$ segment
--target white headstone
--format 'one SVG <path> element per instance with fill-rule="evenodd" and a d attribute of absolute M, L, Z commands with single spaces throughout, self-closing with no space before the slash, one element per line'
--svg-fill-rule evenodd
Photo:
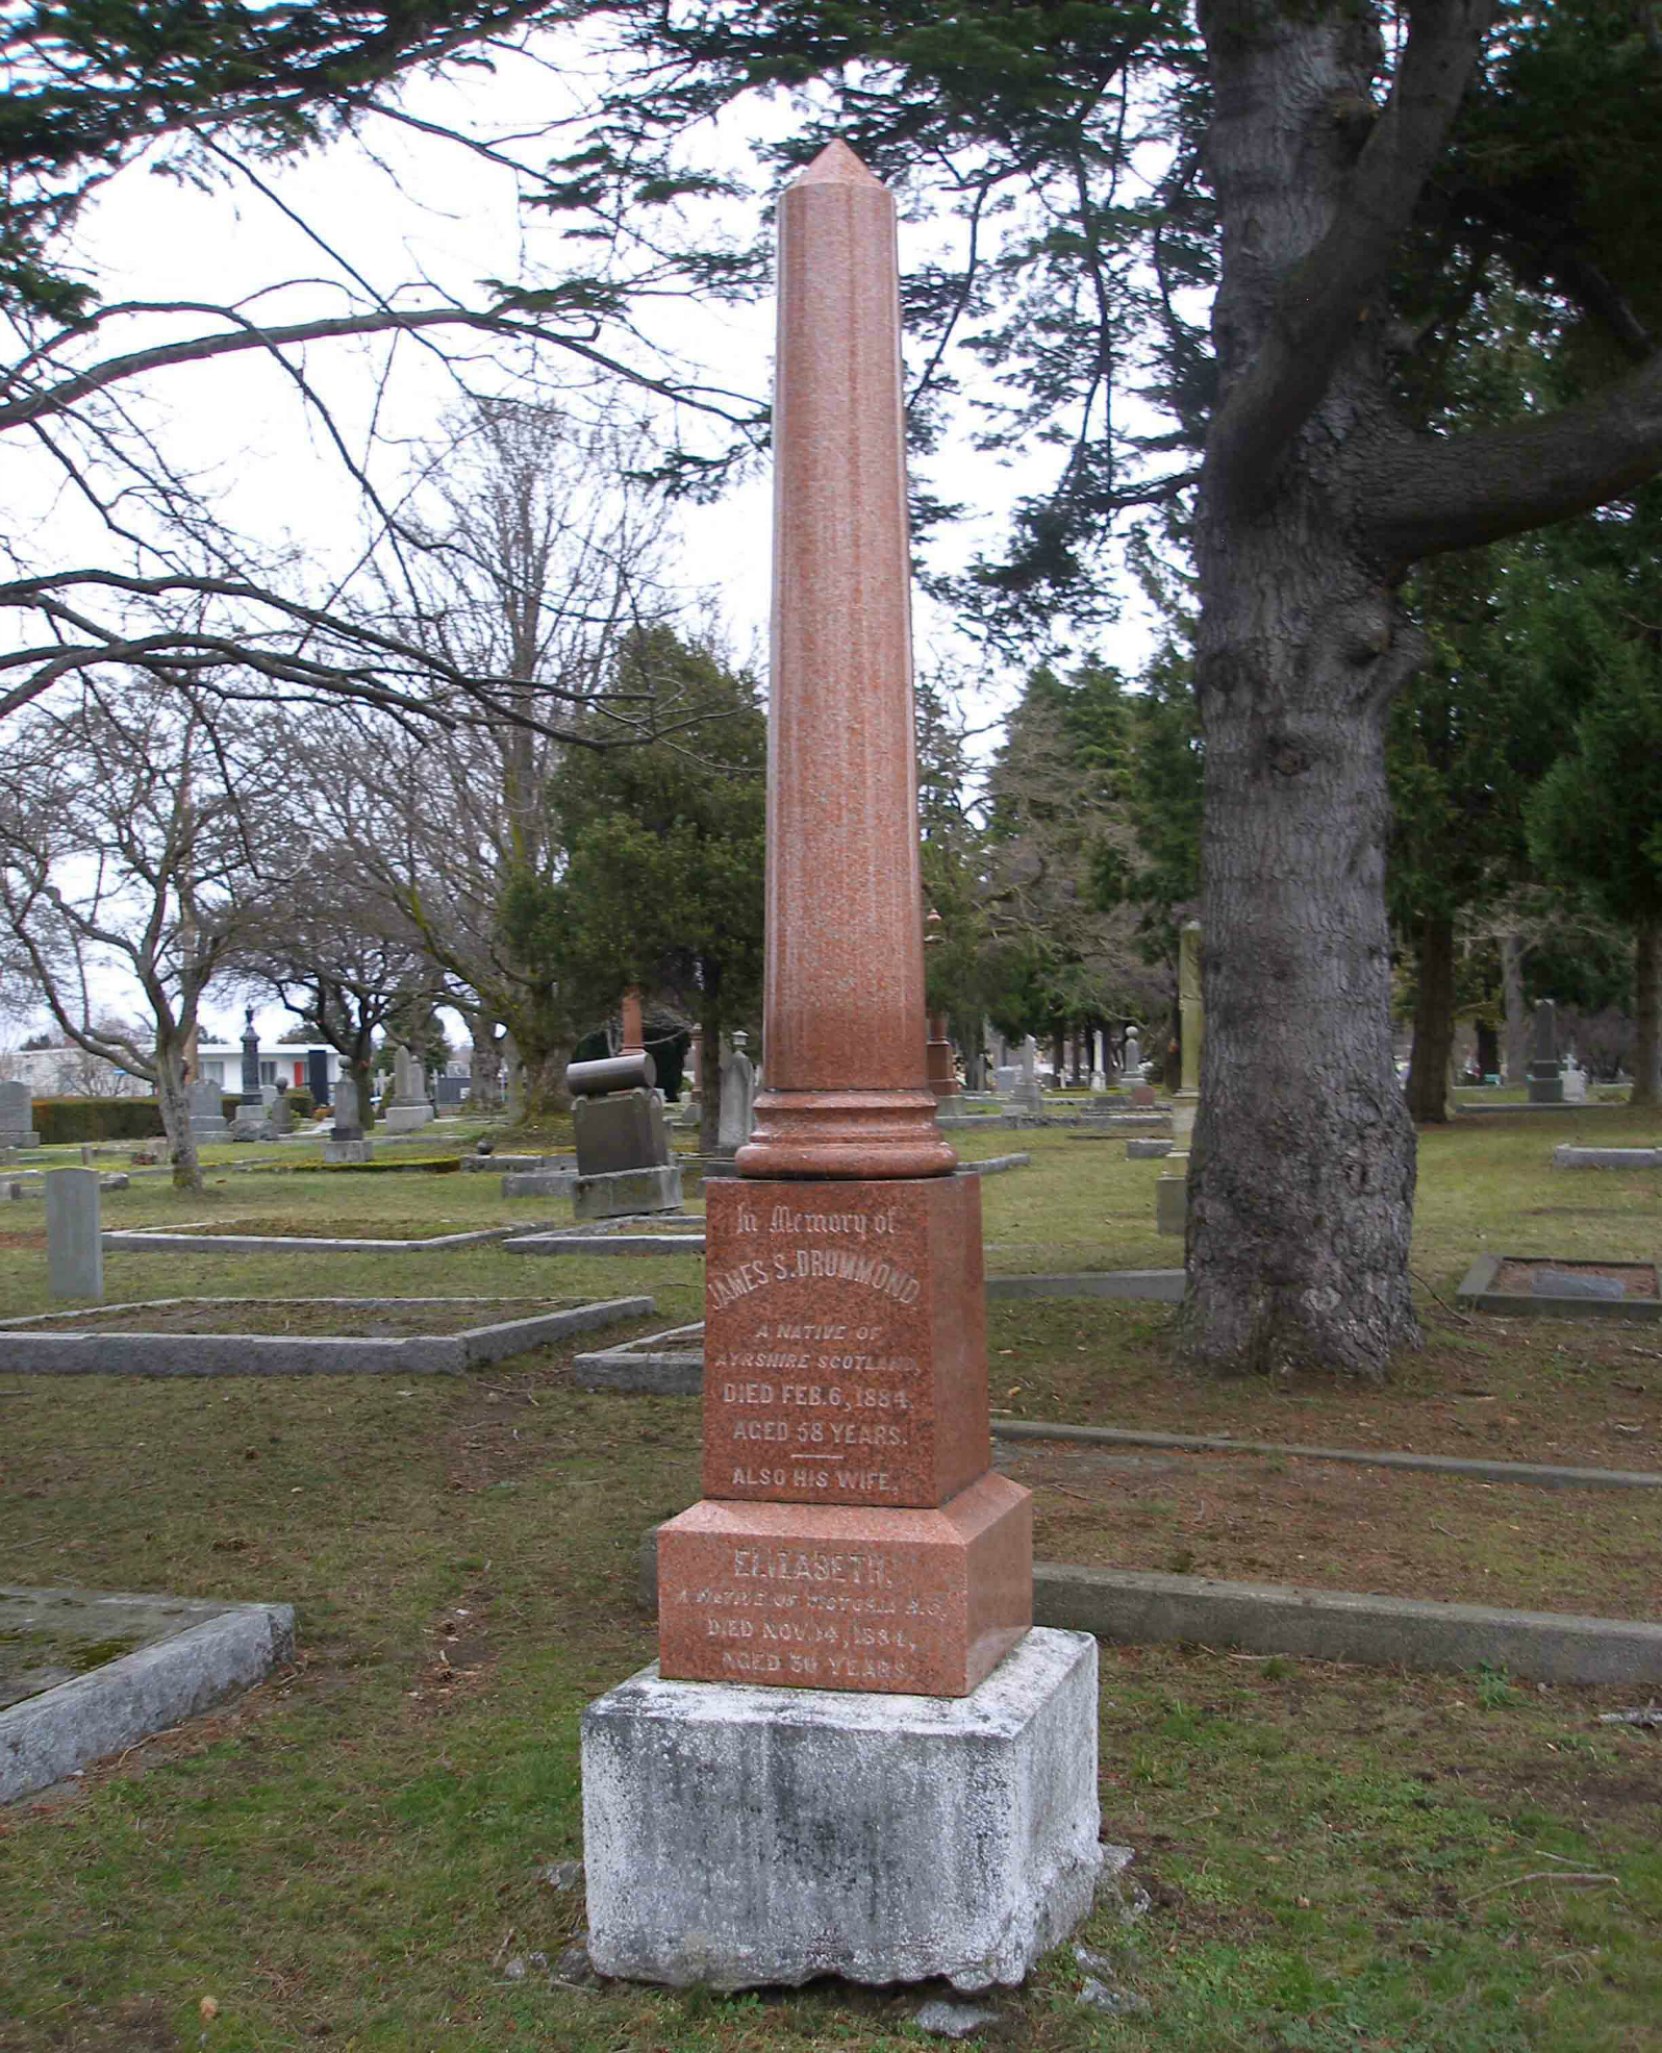
<path fill-rule="evenodd" d="M 756 1092 L 755 1070 L 746 1053 L 748 1035 L 741 1030 L 724 1039 L 720 1071 L 721 1090 L 718 1135 L 718 1145 L 724 1150 L 735 1149 L 748 1142 L 754 1122 L 754 1103 Z"/>

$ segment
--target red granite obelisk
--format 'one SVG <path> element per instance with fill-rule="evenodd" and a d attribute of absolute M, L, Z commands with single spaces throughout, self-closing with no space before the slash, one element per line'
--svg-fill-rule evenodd
<path fill-rule="evenodd" d="M 991 1471 L 979 1191 L 939 1132 L 926 1062 L 923 931 L 909 624 L 910 577 L 894 199 L 845 145 L 832 143 L 785 193 L 781 209 L 777 382 L 773 664 L 769 725 L 764 1090 L 736 1180 L 708 1184 L 703 1501 L 659 1530 L 660 1670 L 664 1678 L 965 1696 L 1021 1641 L 1031 1622 L 1031 1513 L 1028 1493 Z"/>

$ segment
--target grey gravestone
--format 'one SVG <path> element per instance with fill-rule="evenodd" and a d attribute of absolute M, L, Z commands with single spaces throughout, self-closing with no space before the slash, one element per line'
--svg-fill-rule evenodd
<path fill-rule="evenodd" d="M 756 1093 L 755 1069 L 746 1052 L 748 1037 L 743 1031 L 736 1031 L 724 1047 L 720 1067 L 720 1100 L 718 1144 L 723 1151 L 735 1150 L 748 1142 L 754 1123 L 754 1104 Z"/>
<path fill-rule="evenodd" d="M 401 1132 L 414 1130 L 430 1122 L 435 1116 L 433 1106 L 429 1100 L 423 1067 L 407 1047 L 400 1046 L 395 1049 L 395 1086 L 393 1102 L 384 1112 L 383 1121 L 389 1132 Z"/>
<path fill-rule="evenodd" d="M 638 1088 L 611 1096 L 575 1098 L 572 1110 L 579 1177 L 666 1166 L 671 1160 L 662 1104 L 654 1090 Z"/>
<path fill-rule="evenodd" d="M 356 1082 L 344 1069 L 335 1082 L 333 1097 L 334 1124 L 324 1146 L 323 1159 L 327 1165 L 370 1161 L 372 1150 L 363 1133 Z"/>
<path fill-rule="evenodd" d="M 29 1086 L 21 1081 L 0 1081 L 0 1148 L 15 1147 L 36 1147 L 39 1143 L 39 1135 L 32 1127 L 32 1098 Z"/>
<path fill-rule="evenodd" d="M 274 1137 L 286 1135 L 293 1130 L 293 1111 L 291 1101 L 286 1091 L 279 1090 L 275 1095 L 270 1106 L 269 1117 L 270 1128 Z"/>
<path fill-rule="evenodd" d="M 223 1090 L 219 1082 L 195 1082 L 187 1087 L 186 1097 L 190 1130 L 194 1138 L 201 1140 L 223 1140 L 228 1136 L 229 1128 L 223 1112 Z"/>
<path fill-rule="evenodd" d="M 271 1136 L 259 1075 L 258 1040 L 249 1006 L 245 1013 L 245 1031 L 242 1038 L 241 1092 L 230 1138 L 236 1142 L 265 1140 Z"/>
<path fill-rule="evenodd" d="M 1626 1285 L 1621 1278 L 1589 1273 L 1559 1270 L 1542 1267 L 1534 1270 L 1531 1279 L 1531 1294 L 1549 1297 L 1618 1300 L 1626 1296 Z"/>
<path fill-rule="evenodd" d="M 101 1232 L 99 1178 L 96 1170 L 71 1168 L 49 1171 L 44 1178 L 49 1284 L 53 1298 L 103 1300 L 103 1252 Z"/>
<path fill-rule="evenodd" d="M 1562 1074 L 1562 1096 L 1565 1103 L 1585 1103 L 1588 1096 L 1588 1075 L 1578 1062 L 1572 1052 L 1565 1063 Z"/>
<path fill-rule="evenodd" d="M 1529 1103 L 1561 1103 L 1564 1096 L 1562 1070 L 1559 1058 L 1557 1021 L 1554 1002 L 1543 998 L 1535 1007 L 1531 1033 L 1531 1057 L 1527 1079 L 1527 1097 Z"/>
<path fill-rule="evenodd" d="M 1143 1082 L 1142 1068 L 1144 1059 L 1138 1035 L 1135 1028 L 1128 1030 L 1125 1041 L 1122 1068 L 1122 1081 L 1128 1085 L 1134 1086 Z"/>
<path fill-rule="evenodd" d="M 1018 1108 L 1024 1111 L 1036 1112 L 1040 1110 L 1042 1101 L 1036 1066 L 1037 1058 L 1037 1045 L 1034 1037 L 1028 1034 L 1021 1045 L 1019 1072 L 1012 1095 Z"/>

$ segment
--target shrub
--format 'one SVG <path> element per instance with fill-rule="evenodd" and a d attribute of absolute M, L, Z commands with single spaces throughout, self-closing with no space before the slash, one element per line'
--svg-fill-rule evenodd
<path fill-rule="evenodd" d="M 164 1134 L 159 1104 L 154 1098 L 99 1098 L 60 1096 L 36 1098 L 33 1103 L 33 1122 L 43 1145 L 156 1138 Z"/>

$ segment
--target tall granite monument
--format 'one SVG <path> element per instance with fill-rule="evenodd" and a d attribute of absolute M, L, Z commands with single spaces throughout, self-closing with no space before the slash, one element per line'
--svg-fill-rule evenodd
<path fill-rule="evenodd" d="M 956 1172 L 928 1083 L 909 633 L 909 578 L 893 199 L 846 147 L 833 143 L 788 190 L 782 203 L 776 416 L 775 587 L 767 835 L 766 1083 L 733 1180 L 708 1185 L 703 1500 L 658 1531 L 660 1660 L 589 1707 L 582 1728 L 590 1954 L 602 1973 L 681 1985 L 797 1984 L 826 1973 L 876 1983 L 944 1976 L 963 1989 L 1019 1980 L 1089 1907 L 1097 1869 L 1096 1648 L 1090 1636 L 1032 1629 L 1030 1497 L 990 1467 L 979 1182 Z"/>

